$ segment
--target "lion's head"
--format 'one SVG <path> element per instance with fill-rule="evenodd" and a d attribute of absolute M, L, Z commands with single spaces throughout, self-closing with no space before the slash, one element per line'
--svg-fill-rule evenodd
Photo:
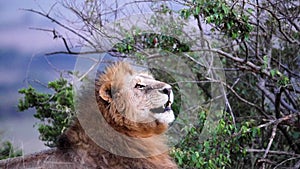
<path fill-rule="evenodd" d="M 173 93 L 170 85 L 160 81 L 155 80 L 149 73 L 136 71 L 133 70 L 128 63 L 123 62 L 119 62 L 107 68 L 104 73 L 99 76 L 96 82 L 96 92 L 99 108 L 105 119 L 110 125 L 118 131 L 127 135 L 135 137 L 149 137 L 155 134 L 162 134 L 167 128 L 169 123 L 173 122 L 175 118 L 170 106 L 173 102 Z"/>

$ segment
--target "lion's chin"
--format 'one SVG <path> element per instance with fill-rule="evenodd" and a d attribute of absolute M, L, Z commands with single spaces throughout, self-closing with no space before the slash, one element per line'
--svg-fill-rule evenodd
<path fill-rule="evenodd" d="M 156 108 L 150 110 L 154 117 L 156 119 L 161 123 L 165 123 L 167 124 L 172 123 L 175 119 L 174 113 L 173 112 L 171 108 L 171 104 L 169 103 L 172 103 L 168 101 L 167 103 L 160 107 Z"/>
<path fill-rule="evenodd" d="M 170 111 L 171 111 L 171 105 L 172 103 L 169 99 L 165 104 L 160 107 L 151 109 L 149 110 L 153 113 L 164 113 Z"/>
<path fill-rule="evenodd" d="M 168 124 L 173 122 L 175 119 L 174 113 L 173 112 L 171 108 L 171 105 L 172 103 L 169 99 L 165 104 L 157 108 L 150 109 L 150 112 L 153 113 L 154 118 L 158 120 L 160 123 L 164 123 Z"/>
<path fill-rule="evenodd" d="M 153 115 L 155 119 L 157 119 L 160 123 L 164 123 L 167 124 L 172 123 L 175 119 L 175 117 L 173 112 L 170 108 L 169 110 L 165 111 L 162 113 L 154 113 L 154 115 Z"/>

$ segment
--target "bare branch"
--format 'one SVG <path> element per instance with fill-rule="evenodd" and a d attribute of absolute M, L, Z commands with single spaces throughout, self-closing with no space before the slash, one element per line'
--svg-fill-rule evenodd
<path fill-rule="evenodd" d="M 300 157 L 300 154 L 295 154 L 294 152 L 278 151 L 269 150 L 269 152 L 268 150 L 269 154 L 283 155 L 287 155 L 295 157 Z M 248 148 L 250 149 L 246 149 L 246 152 L 251 153 L 264 153 L 267 151 L 264 149 L 254 149 Z"/>
<path fill-rule="evenodd" d="M 276 99 L 273 93 L 272 93 L 268 90 L 265 88 L 265 79 L 260 78 L 259 83 L 258 82 L 257 86 L 260 90 L 264 92 L 264 93 L 271 102 L 275 105 L 275 101 Z M 289 111 L 294 112 L 292 113 L 297 113 L 299 112 L 295 109 L 285 101 L 282 99 L 280 99 L 280 103 L 281 103 L 283 107 Z"/>
<path fill-rule="evenodd" d="M 294 166 L 292 169 L 299 169 L 300 167 L 300 159 Z"/>
<path fill-rule="evenodd" d="M 266 158 L 268 154 L 274 139 L 276 134 L 277 129 L 277 125 L 278 124 L 274 125 L 272 129 L 272 133 L 267 147 L 265 152 L 263 156 L 263 158 Z"/>
<path fill-rule="evenodd" d="M 73 33 L 77 36 L 84 40 L 85 41 L 90 45 L 96 49 L 94 50 L 97 50 L 96 46 L 89 40 L 81 34 L 69 27 L 55 19 L 50 16 L 39 11 L 37 11 L 33 9 L 22 9 L 22 10 L 35 13 L 42 16 L 47 18 L 53 22 L 57 24 L 63 28 Z"/>

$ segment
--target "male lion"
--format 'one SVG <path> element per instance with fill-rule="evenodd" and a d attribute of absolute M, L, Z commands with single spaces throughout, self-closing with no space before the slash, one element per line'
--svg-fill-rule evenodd
<path fill-rule="evenodd" d="M 96 89 L 99 93 L 99 97 L 97 97 L 99 108 L 107 122 L 116 130 L 129 136 L 134 137 L 150 137 L 156 134 L 162 134 L 167 128 L 169 123 L 174 122 L 174 114 L 170 107 L 173 101 L 173 94 L 170 85 L 156 80 L 148 73 L 140 72 L 135 72 L 127 63 L 121 62 L 109 67 L 96 83 Z"/>
<path fill-rule="evenodd" d="M 167 130 L 169 123 L 173 122 L 175 118 L 171 106 L 173 99 L 173 94 L 170 85 L 156 80 L 148 73 L 134 71 L 129 64 L 123 62 L 119 62 L 107 68 L 105 72 L 98 77 L 95 84 L 95 92 L 98 108 L 106 122 L 119 134 L 138 141 L 127 142 L 126 153 L 140 156 L 134 157 L 129 155 L 125 157 L 111 152 L 100 146 L 89 136 L 76 118 L 73 123 L 68 129 L 60 138 L 60 143 L 59 148 L 53 149 L 27 156 L 8 160 L 0 162 L 0 168 L 54 168 L 76 168 L 80 169 L 85 168 L 138 169 L 152 169 L 177 168 L 176 164 L 173 162 L 167 153 L 160 151 L 165 148 L 164 139 L 156 138 Z M 87 110 L 92 109 L 90 97 L 88 96 L 83 102 Z M 115 137 L 111 137 L 111 133 L 105 133 L 101 137 L 114 142 Z M 95 131 L 99 131 L 104 130 L 101 124 L 95 127 Z"/>

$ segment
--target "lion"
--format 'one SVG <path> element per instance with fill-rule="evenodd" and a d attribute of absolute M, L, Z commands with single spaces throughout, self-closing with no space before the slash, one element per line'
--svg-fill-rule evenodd
<path fill-rule="evenodd" d="M 98 108 L 106 122 L 110 126 L 117 132 L 129 138 L 138 139 L 146 139 L 147 141 L 129 143 L 128 153 L 145 153 L 145 156 L 131 157 L 127 157 L 112 153 L 98 145 L 86 132 L 77 118 L 75 118 L 73 123 L 62 135 L 59 139 L 59 148 L 47 150 L 43 152 L 23 157 L 21 157 L 0 162 L 0 168 L 32 168 L 36 167 L 45 168 L 95 168 L 128 169 L 134 169 L 145 168 L 149 169 L 178 168 L 167 152 L 162 152 L 152 155 L 148 152 L 158 152 L 166 147 L 165 143 L 165 139 L 160 139 L 162 135 L 166 132 L 169 126 L 175 119 L 171 106 L 174 100 L 172 88 L 169 84 L 154 79 L 151 74 L 143 71 L 136 71 L 127 63 L 123 62 L 119 62 L 107 67 L 105 71 L 96 78 L 94 91 Z M 84 106 L 87 111 L 92 107 L 90 98 L 88 95 L 84 101 Z M 111 133 L 106 133 L 106 139 L 114 139 L 109 137 Z M 103 129 L 98 126 L 98 131 Z"/>
<path fill-rule="evenodd" d="M 155 80 L 152 75 L 146 72 L 135 72 L 127 63 L 121 62 L 107 69 L 105 74 L 100 77 L 96 84 L 99 95 L 97 99 L 100 111 L 103 112 L 104 117 L 109 124 L 117 131 L 132 137 L 150 137 L 156 134 L 162 134 L 168 128 L 168 124 L 174 121 L 175 117 L 171 107 L 174 98 L 171 86 L 168 84 Z M 109 107 L 109 112 L 104 111 L 105 107 Z"/>

